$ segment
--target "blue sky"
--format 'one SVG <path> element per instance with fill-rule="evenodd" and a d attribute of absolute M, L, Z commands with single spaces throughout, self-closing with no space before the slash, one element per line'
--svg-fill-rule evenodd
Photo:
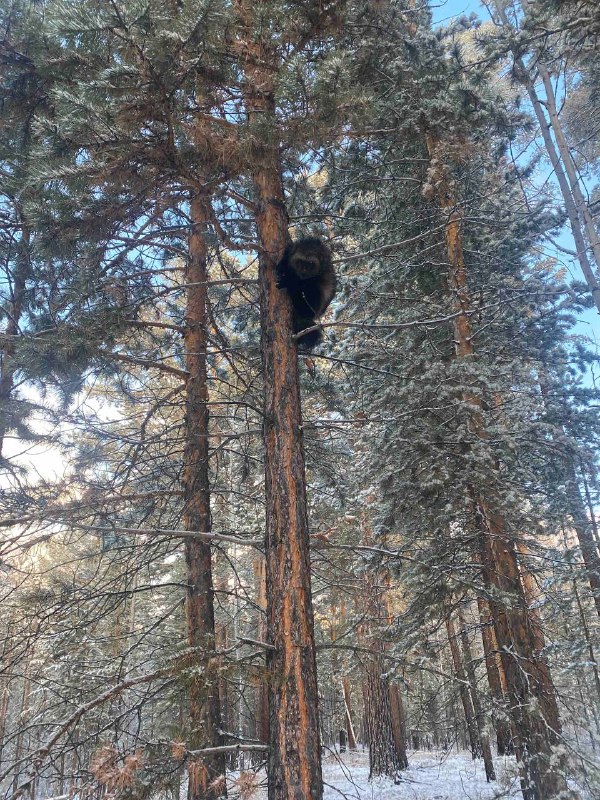
<path fill-rule="evenodd" d="M 437 0 L 429 3 L 432 10 L 434 23 L 442 22 L 455 16 L 459 16 L 464 14 L 477 13 L 479 17 L 484 18 L 488 16 L 485 9 L 478 0 Z"/>
<path fill-rule="evenodd" d="M 489 15 L 484 5 L 478 0 L 430 0 L 430 5 L 433 15 L 433 24 L 444 24 L 454 17 L 474 13 L 481 19 L 488 19 Z M 584 336 L 594 343 L 596 352 L 600 354 L 600 317 L 595 309 L 590 309 L 583 314 L 574 329 L 574 334 Z M 572 250 L 576 249 L 569 230 L 565 228 L 558 240 L 559 244 Z M 582 277 L 578 264 L 569 264 L 570 273 L 582 281 Z M 565 255 L 560 255 L 560 262 L 565 263 Z"/>

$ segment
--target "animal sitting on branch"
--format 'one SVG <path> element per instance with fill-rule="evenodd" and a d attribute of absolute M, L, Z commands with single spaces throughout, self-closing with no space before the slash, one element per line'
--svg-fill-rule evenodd
<path fill-rule="evenodd" d="M 317 325 L 316 320 L 324 314 L 336 292 L 336 277 L 332 264 L 331 254 L 327 246 L 318 238 L 305 238 L 291 243 L 287 246 L 283 257 L 277 266 L 278 278 L 278 288 L 286 289 L 291 300 L 293 308 L 293 319 L 294 333 L 298 334 L 305 329 Z M 310 349 L 322 341 L 322 330 L 315 330 L 299 337 L 298 342 L 301 347 Z"/>

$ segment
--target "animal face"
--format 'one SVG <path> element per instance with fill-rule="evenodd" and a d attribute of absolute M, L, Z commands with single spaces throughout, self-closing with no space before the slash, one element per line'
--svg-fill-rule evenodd
<path fill-rule="evenodd" d="M 305 257 L 294 259 L 293 266 L 298 277 L 302 280 L 313 278 L 319 275 L 321 270 L 321 265 L 318 257 L 305 256 Z"/>

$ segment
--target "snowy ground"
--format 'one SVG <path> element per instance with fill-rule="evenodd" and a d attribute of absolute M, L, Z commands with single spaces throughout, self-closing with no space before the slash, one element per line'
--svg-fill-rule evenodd
<path fill-rule="evenodd" d="M 474 762 L 469 753 L 451 754 L 442 751 L 420 752 L 409 752 L 410 769 L 402 772 L 402 782 L 398 785 L 384 778 L 369 781 L 368 752 L 323 755 L 323 774 L 325 785 L 324 800 L 522 800 L 514 759 L 496 758 L 497 782 L 486 784 L 483 762 L 479 760 Z M 247 773 L 241 776 L 241 785 L 234 779 L 229 796 L 243 799 L 266 800 L 266 791 L 263 774 L 260 788 L 256 785 L 258 776 L 251 776 Z"/>
<path fill-rule="evenodd" d="M 396 785 L 384 778 L 368 782 L 368 753 L 345 754 L 341 763 L 338 756 L 329 756 L 324 760 L 323 769 L 326 786 L 325 800 L 341 800 L 343 795 L 350 800 L 420 800 L 489 800 L 502 798 L 506 800 L 522 800 L 517 777 L 514 759 L 495 759 L 497 778 L 495 783 L 486 783 L 482 760 L 473 761 L 470 754 L 450 754 L 439 751 L 409 753 L 409 769 L 402 773 L 402 784 Z"/>
<path fill-rule="evenodd" d="M 487 783 L 482 760 L 473 761 L 469 753 L 449 753 L 442 751 L 409 751 L 409 769 L 401 773 L 401 782 L 396 786 L 388 779 L 381 778 L 369 781 L 368 750 L 340 755 L 336 753 L 324 754 L 323 763 L 323 776 L 325 785 L 324 800 L 522 800 L 515 759 L 498 757 L 494 759 L 497 778 L 495 782 Z M 249 771 L 231 774 L 228 792 L 230 798 L 237 800 L 266 800 L 267 796 L 264 770 L 257 774 Z M 591 790 L 586 792 L 572 783 L 571 788 L 579 791 L 581 800 L 596 800 L 600 795 Z"/>

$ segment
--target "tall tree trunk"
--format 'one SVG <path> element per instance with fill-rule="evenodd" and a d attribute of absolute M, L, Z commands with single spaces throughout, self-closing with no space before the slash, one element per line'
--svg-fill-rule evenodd
<path fill-rule="evenodd" d="M 477 597 L 477 601 L 480 620 L 482 641 L 488 682 L 493 702 L 493 710 L 492 717 L 496 734 L 496 739 L 498 755 L 512 755 L 513 749 L 511 726 L 507 716 L 508 712 L 506 697 L 506 682 L 495 636 L 495 632 L 489 608 L 484 598 Z"/>
<path fill-rule="evenodd" d="M 465 620 L 461 609 L 459 607 L 458 613 L 462 649 L 464 661 L 464 666 L 469 685 L 475 717 L 485 769 L 487 782 L 496 780 L 490 744 L 490 740 L 485 717 L 481 703 L 477 686 L 477 678 Z"/>
<path fill-rule="evenodd" d="M 365 720 L 370 756 L 370 777 L 377 775 L 386 775 L 396 782 L 400 779 L 400 771 L 408 766 L 400 720 L 394 725 L 394 696 L 391 690 L 385 658 L 387 644 L 382 634 L 382 627 L 390 624 L 392 617 L 386 592 L 389 587 L 389 575 L 386 571 L 374 569 L 365 573 L 363 580 L 364 592 L 363 605 L 367 610 L 368 620 L 359 632 L 359 643 L 364 638 L 364 642 L 369 652 L 364 661 L 365 691 Z M 365 532 L 364 543 L 368 544 L 372 541 L 370 532 Z M 397 706 L 396 710 L 399 715 L 402 710 Z"/>
<path fill-rule="evenodd" d="M 454 669 L 459 686 L 459 692 L 464 713 L 472 758 L 474 759 L 482 757 L 482 749 L 475 717 L 475 713 L 469 688 L 462 662 L 454 625 L 449 612 L 447 611 L 445 621 L 452 658 Z"/>
<path fill-rule="evenodd" d="M 14 665 L 12 653 L 11 653 L 13 641 L 12 637 L 13 623 L 11 616 L 8 616 L 2 646 L 2 653 L 0 657 L 0 673 L 2 676 L 0 683 L 0 768 L 3 762 L 4 746 L 8 720 L 9 710 L 11 703 L 11 684 L 13 680 L 13 673 Z"/>
<path fill-rule="evenodd" d="M 491 507 L 490 487 L 466 484 L 467 509 L 480 533 L 479 539 L 484 581 L 490 592 L 490 607 L 506 676 L 510 711 L 516 737 L 516 751 L 521 767 L 521 784 L 524 800 L 553 800 L 563 793 L 565 798 L 571 796 L 565 780 L 562 760 L 554 750 L 557 720 L 544 718 L 540 711 L 556 703 L 555 692 L 547 665 L 536 651 L 534 637 L 522 586 L 515 546 L 507 530 L 503 516 Z M 431 130 L 425 134 L 439 206 L 446 217 L 445 238 L 449 265 L 448 284 L 457 314 L 453 321 L 456 358 L 471 359 L 475 354 L 470 316 L 471 306 L 462 241 L 462 218 L 456 200 L 448 163 L 452 158 L 450 151 Z M 471 393 L 464 393 L 464 400 L 472 410 L 469 423 L 472 433 L 482 442 L 487 441 L 481 397 Z M 487 458 L 491 477 L 497 461 L 490 451 Z"/>
<path fill-rule="evenodd" d="M 207 252 L 205 234 L 208 216 L 208 198 L 195 195 L 191 200 L 190 214 L 192 225 L 189 236 L 189 251 L 186 271 L 187 297 L 184 340 L 186 368 L 189 374 L 186 386 L 185 445 L 183 474 L 184 506 L 183 519 L 185 530 L 209 533 L 211 526 L 209 471 L 209 426 L 207 368 Z M 194 659 L 202 668 L 201 674 L 192 677 L 189 693 L 189 711 L 191 727 L 190 746 L 194 750 L 221 745 L 218 664 L 214 655 L 215 643 L 214 594 L 212 575 L 211 547 L 209 542 L 201 538 L 188 537 L 185 542 L 185 554 L 187 577 L 186 613 L 188 645 L 198 650 Z M 210 800 L 225 795 L 225 756 L 219 753 L 202 756 L 189 765 L 188 800 Z"/>
<path fill-rule="evenodd" d="M 260 151 L 252 167 L 257 206 L 256 221 L 259 243 L 259 283 L 261 326 L 261 349 L 264 385 L 263 430 L 265 452 L 267 635 L 273 649 L 267 652 L 267 667 L 269 675 L 269 724 L 270 746 L 267 771 L 269 800 L 321 800 L 323 790 L 319 734 L 318 695 L 310 573 L 309 536 L 297 349 L 293 336 L 291 304 L 286 292 L 277 288 L 276 265 L 283 255 L 288 238 L 288 223 L 282 179 L 274 82 L 279 66 L 275 48 L 268 39 L 268 31 L 255 35 L 253 28 L 253 5 L 246 0 L 236 0 L 240 29 L 239 52 L 245 79 L 244 97 L 250 130 L 255 126 L 263 132 Z"/>

